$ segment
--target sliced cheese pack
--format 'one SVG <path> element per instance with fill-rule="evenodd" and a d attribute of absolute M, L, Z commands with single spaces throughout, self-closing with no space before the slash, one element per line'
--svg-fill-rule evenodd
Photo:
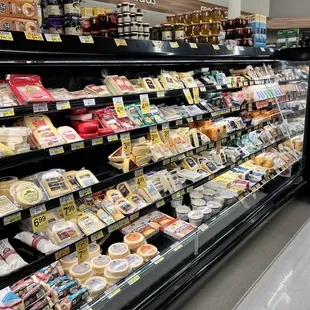
<path fill-rule="evenodd" d="M 111 245 L 108 249 L 108 254 L 111 259 L 122 259 L 129 255 L 130 253 L 128 245 L 125 243 L 123 243 L 119 242 L 121 243 L 116 243 Z"/>
<path fill-rule="evenodd" d="M 69 171 L 65 173 L 64 174 L 65 181 L 66 179 L 70 185 L 72 189 L 72 191 L 75 191 L 81 188 L 77 181 L 75 177 L 77 172 L 78 171 Z"/>
<path fill-rule="evenodd" d="M 188 158 L 183 159 L 181 165 L 184 169 L 194 170 L 198 168 L 199 168 L 199 166 L 196 161 L 192 157 L 188 157 Z"/>
<path fill-rule="evenodd" d="M 122 196 L 126 198 L 131 194 L 132 194 L 132 191 L 130 187 L 127 182 L 123 182 L 119 184 L 118 184 L 116 188 L 117 188 L 117 190 L 121 192 Z M 119 198 L 121 198 L 120 196 Z"/>
<path fill-rule="evenodd" d="M 58 131 L 61 136 L 65 141 L 67 143 L 69 143 L 81 141 L 83 140 L 74 129 L 68 126 L 62 126 L 58 128 Z"/>
<path fill-rule="evenodd" d="M 42 149 L 55 146 L 61 145 L 66 143 L 64 139 L 62 137 L 58 132 L 56 128 L 52 126 L 40 126 L 40 127 L 33 130 L 31 138 L 33 143 L 36 147 L 37 148 Z"/>
<path fill-rule="evenodd" d="M 116 221 L 115 220 L 111 214 L 110 216 L 110 214 L 107 210 L 103 209 L 99 209 L 96 214 L 97 214 L 97 217 L 107 226 L 112 224 Z"/>
<path fill-rule="evenodd" d="M 49 117 L 45 115 L 39 114 L 33 114 L 24 117 L 23 122 L 25 125 L 27 127 L 32 130 L 34 130 L 40 127 L 44 126 L 53 127 L 53 125 Z"/>
<path fill-rule="evenodd" d="M 90 263 L 94 271 L 95 275 L 99 276 L 103 276 L 104 275 L 104 271 L 107 265 L 110 263 L 111 259 L 108 255 L 100 255 L 91 259 Z"/>
<path fill-rule="evenodd" d="M 116 208 L 125 215 L 128 215 L 133 213 L 137 210 L 137 206 L 135 205 L 125 198 L 121 198 L 117 200 L 116 199 L 115 204 L 114 202 Z"/>
<path fill-rule="evenodd" d="M 115 207 L 113 202 L 111 201 L 113 200 L 105 199 L 102 202 L 103 208 L 105 208 L 114 219 L 116 221 L 118 221 L 124 218 L 124 215 Z"/>
<path fill-rule="evenodd" d="M 148 77 L 144 78 L 142 78 L 142 85 L 147 91 L 152 92 L 150 91 L 155 91 L 159 90 L 156 86 L 152 78 Z"/>
<path fill-rule="evenodd" d="M 98 276 L 94 276 L 85 281 L 84 284 L 89 290 L 90 292 L 90 297 L 94 298 L 95 297 L 101 294 L 106 290 L 107 286 L 107 281 L 104 277 Z"/>
<path fill-rule="evenodd" d="M 142 199 L 139 195 L 135 194 L 130 194 L 127 198 L 129 201 L 130 202 L 137 207 L 138 211 L 139 210 L 147 206 L 148 205 L 147 202 Z"/>
<path fill-rule="evenodd" d="M 162 199 L 162 197 L 159 192 L 158 192 L 156 188 L 151 181 L 147 181 L 147 184 L 145 188 L 139 190 L 139 193 L 141 193 L 141 196 L 146 199 L 149 203 L 151 203 L 158 200 Z"/>
<path fill-rule="evenodd" d="M 105 226 L 95 215 L 88 213 L 82 213 L 84 214 L 79 214 L 77 223 L 82 231 L 87 235 L 89 235 L 96 232 L 101 229 L 105 227 Z"/>
<path fill-rule="evenodd" d="M 19 210 L 16 205 L 15 205 L 5 196 L 0 196 L 0 216 L 2 217 L 11 213 L 15 212 Z"/>
<path fill-rule="evenodd" d="M 163 86 L 165 90 L 170 90 L 174 89 L 179 88 L 179 85 L 176 84 L 173 79 L 169 73 L 162 73 L 159 77 L 160 81 Z"/>
<path fill-rule="evenodd" d="M 129 94 L 130 92 L 130 91 L 123 80 L 118 76 L 116 75 L 112 75 L 114 76 L 107 76 L 104 81 L 110 92 L 114 95 L 120 95 Z M 129 80 L 128 82 L 130 83 Z"/>
<path fill-rule="evenodd" d="M 118 199 L 124 198 L 121 192 L 118 190 L 110 189 L 112 190 L 108 190 L 106 193 L 107 198 L 111 200 L 114 204 Z"/>

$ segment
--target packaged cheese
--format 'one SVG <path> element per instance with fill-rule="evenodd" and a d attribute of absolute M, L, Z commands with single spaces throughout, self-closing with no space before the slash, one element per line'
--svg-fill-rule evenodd
<path fill-rule="evenodd" d="M 72 189 L 72 191 L 75 191 L 81 188 L 77 181 L 75 177 L 77 171 L 69 171 L 65 173 L 64 172 L 64 177 L 67 182 L 68 180 L 68 182 L 70 185 Z"/>
<path fill-rule="evenodd" d="M 24 117 L 23 121 L 26 127 L 27 127 L 32 130 L 34 130 L 43 126 L 53 127 L 53 125 L 49 117 L 45 115 L 37 114 L 33 114 Z"/>
<path fill-rule="evenodd" d="M 129 248 L 127 244 L 123 243 L 119 242 L 121 243 L 116 243 L 111 245 L 108 249 L 108 254 L 111 258 L 112 259 L 122 259 L 129 255 L 130 253 Z"/>
<path fill-rule="evenodd" d="M 113 200 L 105 199 L 102 202 L 103 207 L 111 214 L 115 221 L 118 221 L 124 218 L 124 216 L 114 205 L 112 201 Z"/>
<path fill-rule="evenodd" d="M 0 196 L 0 216 L 2 217 L 15 212 L 19 210 L 17 206 L 12 203 L 6 196 Z"/>
<path fill-rule="evenodd" d="M 137 209 L 137 207 L 131 203 L 131 202 L 124 198 L 119 198 L 121 199 L 116 200 L 114 204 L 115 204 L 116 208 L 120 211 L 125 215 L 128 215 L 134 213 Z"/>
<path fill-rule="evenodd" d="M 140 246 L 137 250 L 137 254 L 141 256 L 145 261 L 148 261 L 155 257 L 157 254 L 158 256 L 158 251 L 156 247 L 150 244 Z"/>
<path fill-rule="evenodd" d="M 2 143 L 0 143 L 0 158 L 1 158 L 14 155 L 14 152 L 12 150 Z"/>
<path fill-rule="evenodd" d="M 123 197 L 128 198 L 126 197 L 133 193 L 132 192 L 132 191 L 127 182 L 123 182 L 119 184 L 118 184 L 116 188 L 117 188 L 118 192 L 119 190 L 123 196 Z"/>
<path fill-rule="evenodd" d="M 171 222 L 174 218 L 167 215 L 163 213 L 156 210 L 141 217 L 141 220 L 147 223 L 153 227 L 157 229 L 159 229 L 162 225 L 166 225 L 166 224 Z"/>
<path fill-rule="evenodd" d="M 120 229 L 123 234 L 127 234 L 135 232 L 142 234 L 146 239 L 149 238 L 158 233 L 158 229 L 156 229 L 152 227 L 147 223 L 143 221 L 140 219 L 139 219 L 131 223 L 120 228 Z"/>
<path fill-rule="evenodd" d="M 12 184 L 18 181 L 18 179 L 16 177 L 12 176 L 6 176 L 4 177 L 0 177 L 0 195 L 4 195 L 9 196 L 9 189 Z"/>
<path fill-rule="evenodd" d="M 75 176 L 77 181 L 80 186 L 84 188 L 90 186 L 99 182 L 97 178 L 95 177 L 91 171 L 84 169 L 83 170 L 77 171 Z"/>
<path fill-rule="evenodd" d="M 63 139 L 64 139 L 66 143 L 69 143 L 81 141 L 83 140 L 74 129 L 68 126 L 62 126 L 58 128 L 58 131 Z"/>
<path fill-rule="evenodd" d="M 130 233 L 124 236 L 124 243 L 126 243 L 128 245 L 129 249 L 135 252 L 139 247 L 145 243 L 145 239 L 143 235 L 139 233 Z"/>
<path fill-rule="evenodd" d="M 124 259 L 113 259 L 107 266 L 105 271 L 105 275 L 111 276 L 114 278 L 122 278 L 128 275 L 131 270 L 130 269 L 129 263 Z"/>
<path fill-rule="evenodd" d="M 89 252 L 89 257 L 92 258 L 96 257 L 100 255 L 100 246 L 96 243 L 95 242 L 88 245 L 90 246 L 88 246 Z"/>
<path fill-rule="evenodd" d="M 73 265 L 69 270 L 69 274 L 74 278 L 78 279 L 83 283 L 93 275 L 93 270 L 91 264 L 88 262 L 83 262 L 85 263 L 77 264 Z"/>
<path fill-rule="evenodd" d="M 91 259 L 90 263 L 94 271 L 95 275 L 102 276 L 104 275 L 104 271 L 106 267 L 109 263 L 111 260 L 111 258 L 109 256 L 105 255 L 100 255 Z"/>
<path fill-rule="evenodd" d="M 160 81 L 163 86 L 165 90 L 169 90 L 179 88 L 179 86 L 175 83 L 173 79 L 169 73 L 162 73 L 159 77 Z"/>
<path fill-rule="evenodd" d="M 57 129 L 52 126 L 40 126 L 40 127 L 33 130 L 32 135 L 32 139 L 34 143 L 35 146 L 40 149 L 44 149 L 46 148 L 64 144 L 66 143 L 65 141 L 58 132 Z"/>
<path fill-rule="evenodd" d="M 78 216 L 78 220 L 77 222 L 81 230 L 87 235 L 89 235 L 105 227 L 105 226 L 95 215 L 88 213 L 83 213 Z"/>
<path fill-rule="evenodd" d="M 127 256 L 126 259 L 128 262 L 133 272 L 139 268 L 143 265 L 144 262 L 142 257 L 140 255 L 136 254 L 131 254 Z"/>
<path fill-rule="evenodd" d="M 74 265 L 78 264 L 77 253 L 75 252 L 72 253 L 66 256 L 61 259 L 60 258 L 60 263 L 61 263 L 65 271 L 65 272 L 69 272 L 69 269 Z"/>
<path fill-rule="evenodd" d="M 184 221 L 177 219 L 176 219 L 167 224 L 162 226 L 161 229 L 163 232 L 176 239 L 179 240 L 181 239 L 191 232 L 196 229 L 196 226 L 193 225 Z"/>
<path fill-rule="evenodd" d="M 31 182 L 25 182 L 21 181 L 21 182 L 18 186 L 14 187 L 16 192 L 12 192 L 11 189 L 13 186 L 10 189 L 10 193 L 14 198 L 17 204 L 22 207 L 28 207 L 39 204 L 41 202 L 42 202 L 44 196 L 42 191 L 38 186 Z"/>
<path fill-rule="evenodd" d="M 139 195 L 135 194 L 130 194 L 127 198 L 129 202 L 130 202 L 137 207 L 138 211 L 139 210 L 147 206 L 148 205 L 147 202 L 142 199 Z"/>
<path fill-rule="evenodd" d="M 94 298 L 95 297 L 101 294 L 106 290 L 107 286 L 107 281 L 104 277 L 98 276 L 94 276 L 85 281 L 84 285 L 88 288 L 90 293 L 90 297 Z"/>
<path fill-rule="evenodd" d="M 110 214 L 107 210 L 103 209 L 99 209 L 96 214 L 97 214 L 97 217 L 107 226 L 108 226 L 114 223 L 115 221 L 115 219 Z"/>
<path fill-rule="evenodd" d="M 145 77 L 147 78 L 142 78 L 142 85 L 146 90 L 150 92 L 152 91 L 156 91 L 158 90 L 155 84 L 154 83 L 153 79 L 150 77 Z"/>
<path fill-rule="evenodd" d="M 120 95 L 129 94 L 130 92 L 130 91 L 124 82 L 119 76 L 115 75 L 113 76 L 107 76 L 104 81 L 104 82 L 107 86 L 110 92 L 114 95 Z M 130 83 L 129 80 L 128 82 Z"/>
<path fill-rule="evenodd" d="M 117 202 L 115 201 L 121 198 L 124 198 L 119 190 L 108 190 L 106 193 L 107 198 L 113 201 L 113 203 Z"/>

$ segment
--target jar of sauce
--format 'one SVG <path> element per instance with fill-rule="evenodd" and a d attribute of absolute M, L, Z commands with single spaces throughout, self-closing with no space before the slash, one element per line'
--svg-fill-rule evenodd
<path fill-rule="evenodd" d="M 47 3 L 47 13 L 49 18 L 56 17 L 63 17 L 64 13 L 63 8 L 61 1 L 55 0 L 48 0 Z"/>
<path fill-rule="evenodd" d="M 138 23 L 136 22 L 131 22 L 130 27 L 130 32 L 137 32 L 138 34 Z"/>
<path fill-rule="evenodd" d="M 218 45 L 219 43 L 219 35 L 213 35 L 209 37 L 209 43 L 211 44 Z"/>
<path fill-rule="evenodd" d="M 65 17 L 79 17 L 81 16 L 80 5 L 80 1 L 78 0 L 65 0 L 63 1 L 64 5 L 64 13 Z"/>
<path fill-rule="evenodd" d="M 122 11 L 123 13 L 128 12 L 130 12 L 130 3 L 128 2 L 123 2 L 121 5 Z"/>
<path fill-rule="evenodd" d="M 123 14 L 117 14 L 118 22 L 118 23 L 122 24 L 124 22 L 123 18 Z"/>
<path fill-rule="evenodd" d="M 143 32 L 150 32 L 150 24 L 148 23 L 143 23 Z"/>
<path fill-rule="evenodd" d="M 79 20 L 71 19 L 65 19 L 65 25 L 64 23 L 65 30 L 65 34 L 68 35 L 81 35 L 83 34 L 81 25 Z"/>
<path fill-rule="evenodd" d="M 215 21 L 220 22 L 222 17 L 222 15 L 223 13 L 221 8 L 214 8 L 212 11 L 212 18 L 213 22 Z"/>
<path fill-rule="evenodd" d="M 207 22 L 203 23 L 201 25 L 201 34 L 205 36 L 211 35 L 212 33 L 211 28 L 211 24 Z"/>
<path fill-rule="evenodd" d="M 136 13 L 132 13 L 131 12 L 130 17 L 131 22 L 136 22 Z"/>
<path fill-rule="evenodd" d="M 83 18 L 79 21 L 81 21 L 81 25 L 83 34 L 90 34 L 92 31 L 92 24 L 89 18 Z"/>
<path fill-rule="evenodd" d="M 183 23 L 183 14 L 179 14 L 175 15 L 175 24 L 180 23 L 178 24 Z"/>
<path fill-rule="evenodd" d="M 117 25 L 118 33 L 119 35 L 124 33 L 124 29 L 123 24 L 119 24 Z"/>
<path fill-rule="evenodd" d="M 190 12 L 185 12 L 183 15 L 183 23 L 187 25 L 190 25 L 192 20 L 192 13 Z"/>
<path fill-rule="evenodd" d="M 123 13 L 122 17 L 123 15 L 123 23 L 130 23 L 131 21 L 130 13 Z"/>
<path fill-rule="evenodd" d="M 193 11 L 192 14 L 192 23 L 195 24 L 199 24 L 200 22 L 200 15 L 201 11 Z"/>
<path fill-rule="evenodd" d="M 168 24 L 174 24 L 175 22 L 175 15 L 170 15 L 166 16 L 167 25 Z"/>
<path fill-rule="evenodd" d="M 199 36 L 201 32 L 201 25 L 199 24 L 193 24 L 193 33 L 194 35 L 198 35 Z"/>
<path fill-rule="evenodd" d="M 199 43 L 208 44 L 209 44 L 209 38 L 211 38 L 207 35 L 202 35 L 201 37 L 200 35 L 199 42 Z"/>
<path fill-rule="evenodd" d="M 207 23 L 212 22 L 212 11 L 210 10 L 205 10 L 201 11 L 201 19 L 203 23 L 207 22 L 209 22 Z"/>
<path fill-rule="evenodd" d="M 220 33 L 221 29 L 221 22 L 212 22 L 211 25 L 211 33 L 214 35 L 218 35 Z"/>
<path fill-rule="evenodd" d="M 172 41 L 173 37 L 172 36 L 172 25 L 168 24 L 163 24 L 161 28 L 162 32 L 161 30 L 162 40 L 165 41 Z"/>
<path fill-rule="evenodd" d="M 118 29 L 116 28 L 111 28 L 107 30 L 108 34 L 108 37 L 115 38 L 119 37 L 118 36 Z"/>
<path fill-rule="evenodd" d="M 191 25 L 185 25 L 184 28 L 185 36 L 187 37 L 191 37 L 189 36 L 193 35 L 193 26 Z"/>
<path fill-rule="evenodd" d="M 96 21 L 96 26 L 97 24 L 96 30 L 99 31 L 106 29 L 105 30 L 107 29 L 107 16 L 105 14 L 101 14 L 97 16 Z"/>
<path fill-rule="evenodd" d="M 191 37 L 191 42 L 195 43 L 199 43 L 200 37 L 200 35 L 196 35 Z"/>
<path fill-rule="evenodd" d="M 235 39 L 244 39 L 245 37 L 245 33 L 243 28 L 236 28 L 235 31 Z"/>
<path fill-rule="evenodd" d="M 175 24 L 174 27 L 174 40 L 177 41 L 184 41 L 185 34 L 184 29 L 184 25 L 181 23 L 177 24 Z"/>
<path fill-rule="evenodd" d="M 138 39 L 138 32 L 131 32 L 130 37 L 132 39 Z"/>
<path fill-rule="evenodd" d="M 131 3 L 130 2 L 129 7 L 131 13 L 135 13 L 136 11 L 136 5 L 133 3 Z"/>
<path fill-rule="evenodd" d="M 48 29 L 50 34 L 64 34 L 64 22 L 63 18 L 49 18 L 48 21 Z"/>

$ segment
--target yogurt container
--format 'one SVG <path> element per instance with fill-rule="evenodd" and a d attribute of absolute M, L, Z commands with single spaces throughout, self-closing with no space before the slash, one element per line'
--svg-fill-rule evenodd
<path fill-rule="evenodd" d="M 196 226 L 197 226 L 201 225 L 204 216 L 202 212 L 198 210 L 193 210 L 188 213 L 188 216 L 190 224 L 192 224 Z"/>
<path fill-rule="evenodd" d="M 206 206 L 207 207 L 201 207 L 196 210 L 198 210 L 202 212 L 203 214 L 203 222 L 205 222 L 212 217 L 213 212 L 211 208 Z"/>
<path fill-rule="evenodd" d="M 222 207 L 222 206 L 219 202 L 213 201 L 211 201 L 207 203 L 207 207 L 211 208 L 212 210 L 212 215 L 215 215 L 219 213 Z"/>
<path fill-rule="evenodd" d="M 200 207 L 205 207 L 206 205 L 206 203 L 204 199 L 192 199 L 191 202 L 193 210 L 195 210 Z"/>
<path fill-rule="evenodd" d="M 216 192 L 214 190 L 207 188 L 205 189 L 204 189 L 203 193 L 203 197 L 206 202 L 211 201 L 214 197 L 216 194 Z"/>
<path fill-rule="evenodd" d="M 177 218 L 181 219 L 179 220 L 187 221 L 189 220 L 188 215 L 188 213 L 192 210 L 189 207 L 185 206 L 179 206 L 176 208 L 176 212 Z"/>
<path fill-rule="evenodd" d="M 225 191 L 221 191 L 220 194 L 220 195 L 225 201 L 224 205 L 231 205 L 235 203 L 236 201 L 236 200 L 235 196 L 231 193 Z"/>
<path fill-rule="evenodd" d="M 203 192 L 204 188 L 203 186 L 200 186 L 196 188 L 195 191 L 202 192 Z"/>
<path fill-rule="evenodd" d="M 171 206 L 174 208 L 179 207 L 177 206 L 182 206 L 183 204 L 183 195 L 182 197 L 175 199 L 174 198 L 171 202 Z"/>
<path fill-rule="evenodd" d="M 220 196 L 217 196 L 213 198 L 212 201 L 217 202 L 220 204 L 221 204 L 222 208 L 225 204 L 225 199 Z"/>
<path fill-rule="evenodd" d="M 194 191 L 189 194 L 192 201 L 192 199 L 203 199 L 203 197 L 204 197 L 202 193 L 198 191 Z"/>

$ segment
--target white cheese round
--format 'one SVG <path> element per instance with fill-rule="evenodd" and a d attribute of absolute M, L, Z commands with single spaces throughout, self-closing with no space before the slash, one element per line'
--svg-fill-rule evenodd
<path fill-rule="evenodd" d="M 158 251 L 156 247 L 150 244 L 140 246 L 137 250 L 137 254 L 141 256 L 145 261 L 147 261 L 155 257 L 158 253 Z"/>
<path fill-rule="evenodd" d="M 116 244 L 112 244 L 108 249 L 108 255 L 113 259 L 120 259 L 124 258 L 130 254 L 129 248 L 128 248 L 127 244 L 123 243 L 114 243 Z"/>
<path fill-rule="evenodd" d="M 91 243 L 88 248 L 89 250 L 89 257 L 92 258 L 96 257 L 96 256 L 100 255 L 100 247 L 99 245 L 95 243 Z"/>
<path fill-rule="evenodd" d="M 127 260 L 123 259 L 114 259 L 107 265 L 106 269 L 110 275 L 117 278 L 121 277 L 125 277 L 129 272 L 129 264 Z"/>
<path fill-rule="evenodd" d="M 73 265 L 69 270 L 69 274 L 74 278 L 76 278 L 83 282 L 90 278 L 92 276 L 93 272 L 92 267 L 89 262 L 83 262 L 85 263 L 77 264 Z"/>
<path fill-rule="evenodd" d="M 90 292 L 90 296 L 94 298 L 95 297 L 103 293 L 107 287 L 107 281 L 104 277 L 98 276 L 94 276 L 85 281 L 84 285 L 88 287 Z"/>
<path fill-rule="evenodd" d="M 132 271 L 134 271 L 143 265 L 144 262 L 142 257 L 140 255 L 136 254 L 131 254 L 127 256 L 126 259 L 127 260 L 129 264 L 132 269 Z"/>
<path fill-rule="evenodd" d="M 107 265 L 110 263 L 111 259 L 109 256 L 105 255 L 100 255 L 92 259 L 90 263 L 93 268 L 94 271 L 96 275 L 104 275 L 104 271 Z"/>
<path fill-rule="evenodd" d="M 62 265 L 65 270 L 69 270 L 72 266 L 78 263 L 77 256 L 76 252 L 74 252 L 66 256 L 61 259 L 60 260 L 60 261 Z"/>
<path fill-rule="evenodd" d="M 128 246 L 130 250 L 134 250 L 134 251 L 138 248 L 145 243 L 145 239 L 143 235 L 140 233 L 130 233 L 126 235 L 125 234 L 124 240 L 124 244 L 125 242 Z"/>

